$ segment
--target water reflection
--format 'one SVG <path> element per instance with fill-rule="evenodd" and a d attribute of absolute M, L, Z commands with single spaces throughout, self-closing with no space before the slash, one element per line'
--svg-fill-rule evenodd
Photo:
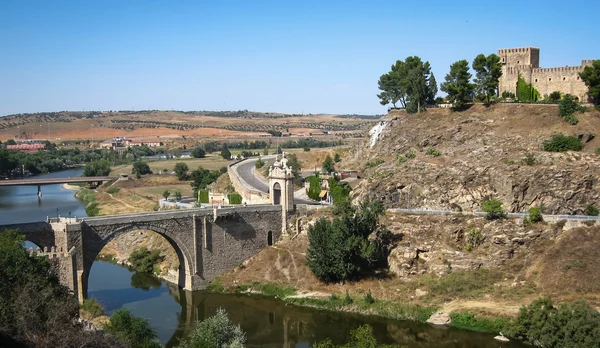
<path fill-rule="evenodd" d="M 146 291 L 150 290 L 152 288 L 159 289 L 162 285 L 161 279 L 158 278 L 148 273 L 139 272 L 135 272 L 131 277 L 131 287 L 142 289 Z"/>

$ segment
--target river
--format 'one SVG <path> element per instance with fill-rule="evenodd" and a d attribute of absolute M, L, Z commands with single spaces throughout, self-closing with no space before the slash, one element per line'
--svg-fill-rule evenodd
<path fill-rule="evenodd" d="M 352 329 L 364 324 L 371 325 L 378 340 L 382 343 L 402 345 L 412 348 L 425 348 L 526 347 L 519 342 L 501 343 L 493 340 L 492 335 L 478 333 L 452 328 L 438 328 L 418 323 L 327 311 L 287 305 L 282 301 L 255 295 L 212 294 L 200 291 L 192 292 L 180 290 L 175 286 L 148 274 L 132 272 L 126 268 L 102 261 L 96 261 L 91 268 L 88 287 L 89 296 L 97 299 L 109 314 L 120 308 L 128 308 L 134 315 L 146 318 L 158 333 L 160 341 L 168 347 L 173 347 L 192 330 L 195 322 L 214 314 L 218 308 L 224 308 L 233 322 L 239 324 L 247 334 L 247 347 L 309 347 L 311 343 L 317 342 L 329 337 L 336 343 L 344 343 Z M 64 190 L 58 185 L 42 186 L 43 197 L 38 200 L 36 187 L 19 186 L 11 187 L 0 187 L 0 224 L 16 223 L 45 220 L 47 216 L 61 215 L 86 216 L 83 204 L 73 197 L 73 192 Z M 48 174 L 41 177 L 64 177 L 80 175 L 81 168 L 57 173 Z"/>

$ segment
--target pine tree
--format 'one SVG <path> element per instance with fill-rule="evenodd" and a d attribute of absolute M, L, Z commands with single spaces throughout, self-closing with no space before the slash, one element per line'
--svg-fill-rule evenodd
<path fill-rule="evenodd" d="M 441 84 L 441 90 L 447 93 L 449 101 L 454 104 L 454 109 L 462 109 L 468 102 L 472 101 L 474 87 L 470 80 L 472 76 L 469 70 L 469 63 L 465 60 L 461 60 L 451 64 L 450 71 L 445 78 L 445 82 Z"/>

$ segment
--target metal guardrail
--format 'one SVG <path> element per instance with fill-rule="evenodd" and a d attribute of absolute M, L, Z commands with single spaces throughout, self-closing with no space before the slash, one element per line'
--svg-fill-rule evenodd
<path fill-rule="evenodd" d="M 464 215 L 485 216 L 488 214 L 484 212 L 462 212 L 447 210 L 437 210 L 415 209 L 391 208 L 386 211 L 392 212 L 407 213 L 420 214 L 441 215 L 460 214 Z M 578 220 L 585 221 L 589 220 L 594 221 L 600 221 L 600 216 L 572 215 L 555 215 L 543 214 L 542 217 L 554 219 L 559 220 Z M 529 213 L 506 213 L 507 216 L 512 217 L 518 217 L 522 218 L 529 217 Z"/>

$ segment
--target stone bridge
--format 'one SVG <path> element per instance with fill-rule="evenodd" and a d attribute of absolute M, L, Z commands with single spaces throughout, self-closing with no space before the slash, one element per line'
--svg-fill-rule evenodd
<path fill-rule="evenodd" d="M 43 249 L 41 253 L 46 255 L 59 263 L 59 275 L 61 282 L 70 288 L 80 301 L 87 297 L 88 277 L 94 261 L 108 242 L 126 233 L 137 230 L 151 230 L 163 236 L 172 246 L 179 258 L 179 273 L 177 282 L 180 288 L 188 290 L 198 290 L 203 288 L 212 280 L 258 253 L 262 249 L 274 243 L 287 229 L 288 222 L 295 216 L 295 207 L 293 193 L 293 175 L 285 158 L 273 165 L 270 171 L 271 205 L 253 205 L 222 208 L 203 208 L 85 218 L 81 219 L 67 218 L 57 218 L 42 222 L 8 225 L 0 225 L 0 232 L 6 229 L 18 229 L 27 239 Z"/>
<path fill-rule="evenodd" d="M 71 272 L 76 272 L 76 276 L 61 276 L 61 279 L 76 279 L 66 283 L 80 300 L 87 297 L 88 278 L 93 262 L 108 242 L 126 233 L 137 230 L 151 230 L 163 236 L 171 245 L 176 252 L 180 262 L 178 281 L 179 287 L 188 290 L 198 290 L 204 288 L 209 282 L 225 272 L 237 266 L 277 240 L 285 230 L 287 212 L 283 212 L 284 205 L 251 205 L 226 208 L 209 208 L 180 210 L 76 219 L 62 218 L 42 222 L 8 225 L 1 225 L 0 230 L 9 229 L 18 229 L 27 239 L 43 249 L 56 250 L 55 254 L 63 253 L 74 266 Z M 66 268 L 61 272 L 69 272 Z"/>

